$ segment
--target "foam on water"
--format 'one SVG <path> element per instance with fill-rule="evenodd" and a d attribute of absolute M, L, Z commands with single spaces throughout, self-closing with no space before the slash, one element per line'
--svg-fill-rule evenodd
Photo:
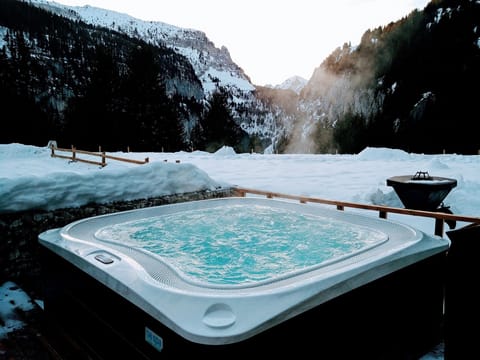
<path fill-rule="evenodd" d="M 229 205 L 171 213 L 112 225 L 101 228 L 94 235 L 98 239 L 144 250 L 155 254 L 177 271 L 181 275 L 193 281 L 227 285 L 251 283 L 268 280 L 323 265 L 368 249 L 388 240 L 388 236 L 383 232 L 370 228 L 316 215 L 299 213 L 291 210 L 255 205 Z"/>

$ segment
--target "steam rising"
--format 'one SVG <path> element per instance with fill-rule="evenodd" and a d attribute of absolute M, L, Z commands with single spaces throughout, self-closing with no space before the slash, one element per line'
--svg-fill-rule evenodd
<path fill-rule="evenodd" d="M 358 115 L 365 119 L 369 119 L 381 109 L 384 99 L 384 95 L 376 94 L 375 88 L 371 86 L 374 72 L 371 64 L 366 58 L 356 64 L 363 70 L 352 73 L 344 72 L 337 74 L 327 69 L 323 64 L 315 70 L 314 74 L 302 93 L 302 97 L 299 102 L 298 112 L 290 140 L 286 148 L 286 153 L 301 153 L 332 152 L 336 151 L 333 141 L 333 129 L 338 121 L 342 120 L 347 114 Z"/>

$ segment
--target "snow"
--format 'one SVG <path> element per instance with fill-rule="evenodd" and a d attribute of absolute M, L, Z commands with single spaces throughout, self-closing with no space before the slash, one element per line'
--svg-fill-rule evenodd
<path fill-rule="evenodd" d="M 254 85 L 231 63 L 231 59 L 225 63 L 219 63 L 214 67 L 209 64 L 215 64 L 215 56 L 211 56 L 209 52 L 214 50 L 219 52 L 223 51 L 230 58 L 227 48 L 217 49 L 212 42 L 211 47 L 205 45 L 209 40 L 204 32 L 189 28 L 183 28 L 158 21 L 145 21 L 126 14 L 111 10 L 103 9 L 88 5 L 80 6 L 68 6 L 49 0 L 32 0 L 33 4 L 58 13 L 74 20 L 81 20 L 89 24 L 106 27 L 150 42 L 155 45 L 162 44 L 170 47 L 178 53 L 186 57 L 192 65 L 206 92 L 211 93 L 217 89 L 217 83 L 211 79 L 218 79 L 223 87 L 233 87 L 245 92 L 255 91 Z M 194 46 L 206 46 L 202 50 Z"/>
<path fill-rule="evenodd" d="M 403 207 L 392 187 L 386 185 L 386 179 L 393 176 L 414 174 L 418 171 L 427 171 L 429 175 L 457 179 L 457 185 L 444 200 L 454 214 L 480 217 L 480 155 L 441 154 L 431 155 L 408 153 L 398 149 L 380 148 L 367 148 L 358 154 L 345 155 L 327 154 L 264 154 L 248 153 L 236 154 L 232 148 L 223 147 L 214 154 L 200 151 L 169 153 L 147 153 L 123 152 L 107 153 L 110 155 L 143 161 L 147 157 L 149 162 L 142 165 L 108 159 L 105 167 L 77 161 L 73 162 L 66 159 L 51 157 L 51 150 L 47 147 L 13 144 L 0 144 L 0 213 L 34 209 L 51 209 L 80 206 L 92 202 L 106 202 L 135 199 L 201 190 L 212 190 L 236 186 L 294 195 L 317 197 L 325 199 Z M 12 320 L 5 321 L 12 306 L 8 299 L 17 298 L 14 302 L 18 305 L 23 304 L 22 295 L 12 284 L 6 283 L 0 289 L 0 317 L 5 323 L 0 329 L 0 336 L 19 324 Z M 434 220 L 390 213 L 389 219 L 404 222 L 430 234 L 434 232 Z M 439 359 L 443 358 L 441 349 L 436 349 L 423 360 Z M 369 216 L 379 216 L 374 212 L 358 210 Z M 78 154 L 78 158 L 87 159 L 87 155 Z M 465 225 L 457 222 L 457 228 Z"/>
<path fill-rule="evenodd" d="M 17 308 L 25 312 L 33 309 L 34 305 L 28 295 L 14 283 L 10 281 L 6 282 L 0 286 L 0 318 L 3 322 L 0 321 L 0 339 L 2 339 L 9 332 L 22 328 L 23 324 L 22 320 L 19 319 L 16 310 Z"/>
<path fill-rule="evenodd" d="M 203 190 L 214 190 L 224 187 L 237 186 L 296 195 L 318 197 L 328 199 L 403 207 L 393 188 L 386 185 L 386 179 L 393 176 L 414 174 L 418 171 L 427 171 L 431 176 L 457 179 L 457 185 L 444 201 L 455 214 L 480 216 L 480 197 L 473 195 L 480 191 L 480 156 L 447 154 L 429 155 L 407 153 L 399 149 L 367 148 L 358 154 L 347 155 L 281 154 L 262 154 L 250 153 L 236 154 L 232 148 L 223 147 L 213 154 L 201 151 L 170 153 L 151 153 L 117 152 L 106 154 L 141 161 L 148 158 L 149 162 L 142 165 L 107 159 L 106 167 L 52 157 L 49 148 L 17 144 L 0 144 L 0 212 L 20 211 L 34 208 L 49 210 L 66 207 L 76 207 L 92 202 L 109 202 Z M 88 159 L 88 155 L 78 154 L 78 158 Z M 59 154 L 72 155 L 65 152 Z"/>
<path fill-rule="evenodd" d="M 283 82 L 279 85 L 274 86 L 270 85 L 265 85 L 268 87 L 272 87 L 277 89 L 290 90 L 294 91 L 298 96 L 309 81 L 299 76 L 294 76 L 289 78 Z"/>

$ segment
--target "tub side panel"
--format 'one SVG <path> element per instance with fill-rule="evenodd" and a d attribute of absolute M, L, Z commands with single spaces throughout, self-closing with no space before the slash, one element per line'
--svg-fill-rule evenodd
<path fill-rule="evenodd" d="M 257 354 L 262 349 L 273 356 L 284 356 L 286 351 L 299 354 L 314 353 L 323 358 L 413 359 L 426 352 L 439 343 L 443 335 L 443 305 L 445 253 L 438 254 L 340 296 L 243 341 L 227 345 L 204 345 L 191 342 L 178 335 L 137 307 L 46 248 L 44 252 L 45 305 L 46 323 L 53 338 L 59 329 L 77 344 L 77 350 L 81 349 L 94 359 L 130 358 L 141 359 L 156 359 L 191 354 L 204 355 L 213 358 Z M 155 347 L 145 340 L 146 326 L 154 335 Z M 263 310 L 252 308 L 251 317 Z M 159 339 L 162 351 L 158 351 Z"/>

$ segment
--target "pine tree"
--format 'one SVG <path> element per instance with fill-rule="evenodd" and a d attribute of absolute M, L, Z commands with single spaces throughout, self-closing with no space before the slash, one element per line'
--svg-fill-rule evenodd
<path fill-rule="evenodd" d="M 201 123 L 205 140 L 205 150 L 213 152 L 224 146 L 228 146 L 235 147 L 240 141 L 245 134 L 243 130 L 236 124 L 228 104 L 229 94 L 225 89 L 220 87 L 212 93 L 208 101 L 206 113 Z"/>

